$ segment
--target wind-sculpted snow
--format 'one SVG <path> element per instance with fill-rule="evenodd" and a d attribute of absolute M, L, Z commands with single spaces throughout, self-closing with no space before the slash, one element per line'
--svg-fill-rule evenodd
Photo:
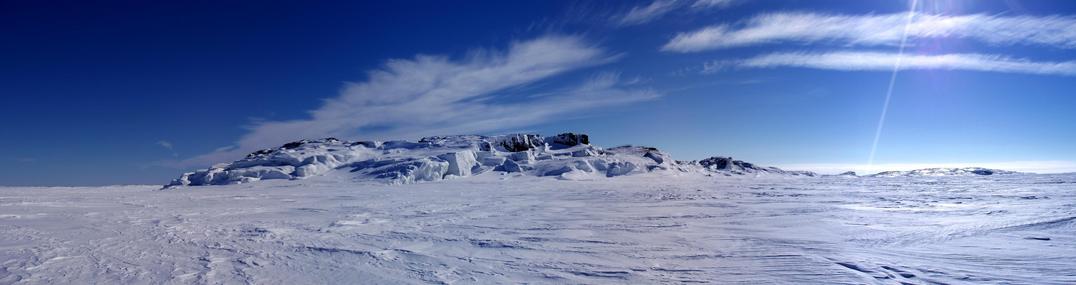
<path fill-rule="evenodd" d="M 447 178 L 466 177 L 490 171 L 538 176 L 551 176 L 569 180 L 594 176 L 609 177 L 668 171 L 709 175 L 771 175 L 816 176 L 813 172 L 783 170 L 773 167 L 763 167 L 726 157 L 715 157 L 700 161 L 675 161 L 667 154 L 653 147 L 625 146 L 606 149 L 590 145 L 590 138 L 587 134 L 565 133 L 548 137 L 532 134 L 518 134 L 498 136 L 451 136 L 423 138 L 417 142 L 399 141 L 378 142 L 374 141 L 347 142 L 332 138 L 292 142 L 277 148 L 257 151 L 238 161 L 184 174 L 168 186 L 228 185 L 275 179 L 301 179 L 324 175 L 344 169 L 357 180 L 375 180 L 398 184 L 442 180 Z"/>
<path fill-rule="evenodd" d="M 358 142 L 350 143 L 331 138 L 321 140 L 311 141 L 306 140 L 289 143 L 275 149 L 261 150 L 250 154 L 243 159 L 227 164 L 216 165 L 208 169 L 184 174 L 170 184 L 174 186 L 183 185 L 210 185 L 233 184 L 273 179 L 298 179 L 321 175 L 344 165 L 357 161 L 375 157 L 378 149 L 392 149 L 392 145 L 375 142 Z"/>
<path fill-rule="evenodd" d="M 585 175 L 568 180 L 494 171 L 475 173 L 468 179 L 397 185 L 355 178 L 349 167 L 301 180 L 273 180 L 235 185 L 190 187 L 182 191 L 157 191 L 155 186 L 80 188 L 0 188 L 0 284 L 670 284 L 693 283 L 730 284 L 1076 284 L 1076 175 L 1016 175 L 872 178 L 696 175 L 688 172 L 640 170 L 662 163 L 628 164 L 623 161 L 614 167 L 643 172 L 626 176 Z M 417 172 L 449 172 L 449 161 L 430 162 L 402 159 L 354 168 L 383 174 L 404 172 L 385 168 L 422 165 L 437 169 L 407 168 Z M 588 156 L 564 156 L 565 161 L 591 164 Z M 619 148 L 604 151 L 638 153 L 644 148 Z M 532 173 L 549 161 L 536 159 Z M 656 154 L 666 167 L 677 167 Z"/>

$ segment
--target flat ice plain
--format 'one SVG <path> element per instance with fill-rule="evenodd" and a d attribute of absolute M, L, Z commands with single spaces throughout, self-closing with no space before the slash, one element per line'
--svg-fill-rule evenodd
<path fill-rule="evenodd" d="M 648 174 L 577 181 L 488 173 L 474 177 L 405 185 L 386 185 L 331 176 L 224 186 L 189 187 L 158 191 L 159 185 L 80 188 L 0 188 L 0 284 L 408 284 L 531 283 L 646 284 L 656 283 L 923 284 L 1076 284 L 1076 175 L 1015 175 L 959 177 L 888 178 L 713 177 Z"/>

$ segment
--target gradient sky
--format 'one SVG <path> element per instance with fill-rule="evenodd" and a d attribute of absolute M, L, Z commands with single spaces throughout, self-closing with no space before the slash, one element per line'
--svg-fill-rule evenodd
<path fill-rule="evenodd" d="M 757 163 L 826 172 L 942 166 L 984 166 L 1043 172 L 1076 172 L 1076 1 L 920 1 L 915 3 L 899 1 L 644 0 L 640 1 L 350 1 L 306 3 L 299 1 L 5 1 L 0 4 L 0 113 L 1 185 L 47 185 L 162 184 L 186 171 L 236 159 L 251 151 L 302 138 L 415 139 L 426 135 L 576 132 L 590 133 L 594 144 L 608 147 L 624 144 L 653 145 L 685 160 L 722 154 Z M 884 126 L 878 133 L 880 115 L 899 60 Z M 876 131 L 879 135 L 873 165 L 868 165 Z"/>

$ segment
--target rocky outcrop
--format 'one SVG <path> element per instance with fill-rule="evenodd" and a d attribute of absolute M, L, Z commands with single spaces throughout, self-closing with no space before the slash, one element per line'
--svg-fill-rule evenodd
<path fill-rule="evenodd" d="M 785 170 L 775 167 L 764 167 L 740 160 L 736 160 L 730 157 L 720 157 L 716 156 L 698 161 L 698 165 L 705 169 L 713 172 L 717 172 L 729 174 L 737 174 L 741 175 L 748 174 L 772 174 L 796 176 L 806 176 L 813 177 L 819 175 L 809 171 L 791 171 Z"/>
<path fill-rule="evenodd" d="M 848 178 L 857 178 L 859 177 L 856 172 L 852 171 L 848 171 L 846 172 L 845 172 L 833 175 L 823 175 L 823 177 L 829 177 Z"/>
<path fill-rule="evenodd" d="M 929 168 L 906 171 L 888 171 L 870 175 L 868 177 L 929 177 L 952 176 L 979 176 L 1002 175 L 1007 175 L 1020 174 L 1018 172 L 978 167 L 967 167 L 963 168 Z"/>
<path fill-rule="evenodd" d="M 751 173 L 770 170 L 771 169 L 758 167 L 753 164 L 739 160 L 735 160 L 730 157 L 712 157 L 698 161 L 699 165 L 707 169 L 715 171 L 725 171 L 738 172 Z"/>
<path fill-rule="evenodd" d="M 563 133 L 564 134 L 559 134 L 548 139 L 549 143 L 554 145 L 564 147 L 570 147 L 580 145 L 589 145 L 589 136 L 585 134 Z"/>
<path fill-rule="evenodd" d="M 541 136 L 533 134 L 515 134 L 506 136 L 498 141 L 497 144 L 503 151 L 512 152 L 516 152 L 532 150 L 544 145 L 545 144 L 544 140 Z"/>
<path fill-rule="evenodd" d="M 416 142 L 398 140 L 385 142 L 369 141 L 348 142 L 333 138 L 290 142 L 279 147 L 256 151 L 239 160 L 184 174 L 168 186 L 189 186 L 234 184 L 276 179 L 304 179 L 338 171 L 354 176 L 354 180 L 378 180 L 390 183 L 410 183 L 440 180 L 453 177 L 467 177 L 491 171 L 515 175 L 550 176 L 566 179 L 592 179 L 630 175 L 653 172 L 678 172 L 733 175 L 757 175 L 766 174 L 800 176 L 815 176 L 809 172 L 786 171 L 771 167 L 763 167 L 726 157 L 713 157 L 699 161 L 679 162 L 657 148 L 640 146 L 624 146 L 605 149 L 590 145 L 590 136 L 577 133 L 565 133 L 547 137 L 534 134 L 515 134 L 499 136 L 480 136 L 474 135 L 425 137 Z"/>

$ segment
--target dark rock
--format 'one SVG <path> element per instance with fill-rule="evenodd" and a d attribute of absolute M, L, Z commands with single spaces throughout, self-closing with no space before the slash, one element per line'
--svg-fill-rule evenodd
<path fill-rule="evenodd" d="M 750 163 L 739 160 L 735 160 L 730 157 L 712 157 L 699 161 L 700 165 L 709 169 L 714 170 L 739 171 L 747 170 L 751 172 L 758 171 L 780 171 L 779 169 L 773 168 L 762 168 Z"/>
<path fill-rule="evenodd" d="M 567 133 L 563 133 L 557 135 L 553 137 L 551 143 L 559 144 L 567 147 L 574 146 L 581 144 L 589 144 L 589 139 L 588 135 L 584 134 Z"/>
<path fill-rule="evenodd" d="M 382 143 L 381 147 L 386 150 L 391 149 L 395 149 L 399 148 L 406 149 L 413 149 L 426 148 L 430 147 L 430 143 L 418 143 L 400 140 L 392 140 L 394 141 L 389 141 Z"/>
<path fill-rule="evenodd" d="M 519 152 L 537 148 L 545 144 L 544 140 L 541 136 L 533 134 L 517 134 L 508 136 L 499 142 L 499 145 L 507 151 L 512 152 Z"/>
<path fill-rule="evenodd" d="M 247 159 L 254 158 L 260 156 L 267 155 L 272 153 L 276 150 L 274 149 L 263 149 L 251 153 L 246 156 Z"/>
<path fill-rule="evenodd" d="M 483 141 L 484 142 L 480 142 L 478 146 L 480 151 L 491 151 L 494 149 L 493 144 L 489 142 Z"/>
<path fill-rule="evenodd" d="M 418 143 L 420 143 L 435 144 L 440 143 L 446 140 L 447 140 L 448 137 L 444 136 L 429 136 L 427 137 L 419 138 Z"/>
<path fill-rule="evenodd" d="M 309 142 L 306 140 L 299 140 L 301 141 L 296 141 L 287 143 L 282 146 L 282 148 L 287 149 L 292 149 L 297 148 Z"/>
<path fill-rule="evenodd" d="M 353 142 L 348 145 L 351 146 L 362 146 L 368 148 L 377 148 L 379 145 L 379 143 L 374 141 L 356 141 L 358 142 Z"/>
<path fill-rule="evenodd" d="M 644 157 L 649 158 L 653 160 L 657 163 L 660 164 L 664 162 L 664 158 L 660 157 L 662 156 L 654 153 L 656 152 L 649 151 L 644 154 Z"/>
<path fill-rule="evenodd" d="M 790 175 L 797 176 L 819 177 L 819 174 L 811 171 L 800 171 L 782 170 L 778 168 L 774 167 L 769 167 L 769 172 L 784 173 Z"/>
<path fill-rule="evenodd" d="M 733 164 L 733 159 L 730 157 L 712 157 L 699 161 L 699 164 L 704 167 L 715 170 L 726 170 L 730 169 Z"/>

